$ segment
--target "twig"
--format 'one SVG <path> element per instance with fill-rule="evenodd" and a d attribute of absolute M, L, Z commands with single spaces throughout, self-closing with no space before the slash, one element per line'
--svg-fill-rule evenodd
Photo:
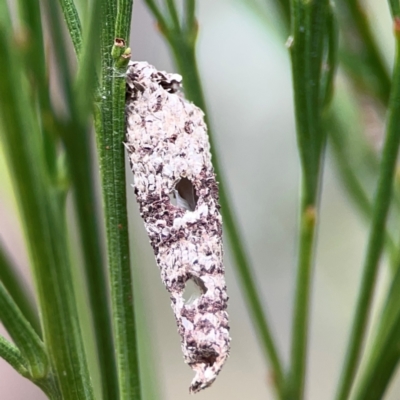
<path fill-rule="evenodd" d="M 11 260 L 6 253 L 4 248 L 0 242 L 0 280 L 3 284 L 14 300 L 24 316 L 29 322 L 37 334 L 41 336 L 41 328 L 38 315 L 34 301 L 29 294 L 29 291 L 22 277 L 18 272 L 16 266 L 12 264 Z"/>
<path fill-rule="evenodd" d="M 345 359 L 336 398 L 338 400 L 344 400 L 348 397 L 357 369 L 361 351 L 365 336 L 372 300 L 380 258 L 384 241 L 384 234 L 386 219 L 390 205 L 398 151 L 400 140 L 399 118 L 400 112 L 400 71 L 399 38 L 400 24 L 395 18 L 395 26 L 397 53 L 393 78 L 393 84 L 389 104 L 389 111 L 387 119 L 387 126 L 376 192 L 374 202 L 372 218 L 367 250 L 363 271 L 362 279 Z"/>

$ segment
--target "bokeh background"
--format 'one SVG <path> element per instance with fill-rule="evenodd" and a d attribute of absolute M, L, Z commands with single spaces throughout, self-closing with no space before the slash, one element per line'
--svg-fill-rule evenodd
<path fill-rule="evenodd" d="M 285 42 L 240 0 L 198 0 L 200 31 L 198 46 L 198 58 L 215 137 L 235 210 L 263 297 L 283 358 L 288 360 L 296 248 L 296 235 L 299 176 L 299 161 L 297 155 L 292 100 L 290 64 Z M 323 400 L 332 398 L 340 369 L 359 280 L 363 253 L 366 243 L 367 226 L 349 201 L 336 176 L 334 165 L 328 152 L 325 169 L 312 306 L 312 315 L 306 399 Z M 191 398 L 187 390 L 193 374 L 184 363 L 168 296 L 161 282 L 154 258 L 138 213 L 133 191 L 128 188 L 132 244 L 138 300 L 141 304 L 141 318 L 147 329 L 141 340 L 147 355 L 153 359 L 152 375 L 155 387 L 163 400 L 185 400 Z M 213 387 L 195 396 L 200 400 L 272 399 L 268 369 L 262 355 L 243 300 L 227 249 L 225 263 L 230 300 L 229 307 L 232 342 L 231 356 Z M 163 70 L 174 71 L 168 50 L 143 2 L 138 0 L 135 4 L 131 40 L 133 59 L 148 62 Z M 0 152 L 0 237 L 30 282 L 28 262 L 11 185 L 3 156 Z M 39 400 L 45 398 L 39 389 L 19 375 L 0 358 L 0 400 Z M 377 37 L 391 60 L 390 21 L 385 2 L 371 2 L 376 18 Z M 400 384 L 396 381 L 391 386 L 386 399 L 400 399 Z M 380 292 L 385 290 L 385 272 L 380 275 Z M 132 174 L 127 170 L 128 184 L 133 182 Z M 7 335 L 0 325 L 1 334 Z M 149 394 L 145 400 L 153 400 Z"/>

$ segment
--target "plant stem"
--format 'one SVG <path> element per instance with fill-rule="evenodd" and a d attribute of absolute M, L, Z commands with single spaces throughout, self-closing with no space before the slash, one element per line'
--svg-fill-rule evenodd
<path fill-rule="evenodd" d="M 196 24 L 196 18 L 195 20 L 196 14 L 195 15 L 196 5 L 196 0 L 185 0 L 184 4 L 185 8 L 184 15 L 185 13 L 185 26 L 186 32 L 190 32 Z"/>
<path fill-rule="evenodd" d="M 170 16 L 172 23 L 173 29 L 178 33 L 180 30 L 180 23 L 178 14 L 174 0 L 166 0 L 167 6 Z"/>
<path fill-rule="evenodd" d="M 0 336 L 0 358 L 2 358 L 9 364 L 21 375 L 26 378 L 30 380 L 44 391 L 48 397 L 52 400 L 63 400 L 53 376 L 49 375 L 42 379 L 34 380 L 30 374 L 27 367 L 26 363 L 26 359 L 22 356 L 21 351 L 13 344 L 8 341 L 4 337 Z"/>
<path fill-rule="evenodd" d="M 116 367 L 109 300 L 108 285 L 104 269 L 105 263 L 103 258 L 102 243 L 99 216 L 96 212 L 97 195 L 92 174 L 92 159 L 90 138 L 87 126 L 87 118 L 92 108 L 95 88 L 97 81 L 96 67 L 100 48 L 98 38 L 100 29 L 98 21 L 101 17 L 101 4 L 95 2 L 88 12 L 90 20 L 85 29 L 85 39 L 82 44 L 81 24 L 73 2 L 62 1 L 64 15 L 76 52 L 80 59 L 79 72 L 76 80 L 75 93 L 79 105 L 73 113 L 74 117 L 63 130 L 63 139 L 65 144 L 69 170 L 73 184 L 73 191 L 77 214 L 84 260 L 84 270 L 94 328 L 103 397 L 110 400 L 118 398 L 118 381 Z"/>
<path fill-rule="evenodd" d="M 304 394 L 307 354 L 312 272 L 314 259 L 315 235 L 319 204 L 320 179 L 326 139 L 326 134 L 322 120 L 322 112 L 325 112 L 329 103 L 336 57 L 336 33 L 334 21 L 327 1 L 313 2 L 305 2 L 301 0 L 291 0 L 292 16 L 292 37 L 293 41 L 289 47 L 291 55 L 297 139 L 302 171 L 297 272 L 296 287 L 294 301 L 292 325 L 291 360 L 286 389 L 286 399 L 300 400 L 304 398 Z M 325 47 L 329 71 L 325 72 L 322 68 L 323 58 Z"/>
<path fill-rule="evenodd" d="M 390 97 L 386 132 L 376 192 L 374 201 L 371 225 L 362 279 L 345 359 L 340 380 L 336 400 L 344 400 L 348 398 L 357 369 L 361 351 L 364 340 L 372 301 L 379 261 L 384 241 L 385 224 L 391 200 L 398 150 L 400 142 L 400 126 L 399 122 L 400 108 L 400 69 L 399 40 L 396 36 L 397 53 L 394 68 L 392 89 Z"/>
<path fill-rule="evenodd" d="M 20 350 L 22 355 L 27 360 L 27 366 L 30 376 L 34 379 L 40 379 L 46 376 L 49 368 L 49 364 L 43 343 L 23 315 L 1 282 L 0 283 L 0 320 Z"/>
<path fill-rule="evenodd" d="M 291 364 L 287 390 L 289 399 L 301 399 L 304 395 L 304 391 L 306 368 L 308 329 L 309 324 L 311 283 L 316 226 L 317 211 L 315 206 L 309 204 L 303 200 L 300 213 L 300 220 L 299 249 L 297 273 L 296 288 L 294 304 L 292 330 Z"/>
<path fill-rule="evenodd" d="M 15 265 L 13 265 L 9 257 L 1 243 L 0 244 L 0 282 L 3 283 L 7 291 L 8 291 L 26 319 L 28 320 L 32 327 L 38 335 L 41 335 L 41 328 L 35 304 L 29 293 L 29 291 L 21 275 L 19 274 Z"/>
<path fill-rule="evenodd" d="M 125 155 L 123 143 L 125 136 L 125 95 L 126 87 L 124 75 L 117 71 L 113 74 L 114 64 L 111 54 L 111 50 L 115 36 L 126 41 L 129 33 L 131 2 L 127 1 L 118 3 L 118 14 L 117 16 L 114 1 L 108 0 L 104 2 L 102 34 L 102 67 L 101 100 L 100 109 L 96 113 L 96 128 L 102 185 L 103 202 L 105 214 L 109 272 L 110 280 L 118 375 L 119 379 L 119 398 L 129 400 L 141 399 L 140 381 L 137 348 L 137 341 L 133 303 L 132 278 L 130 264 L 129 241 L 126 202 L 125 165 Z M 123 18 L 122 13 L 126 13 L 129 18 Z"/>
<path fill-rule="evenodd" d="M 76 97 L 79 101 L 79 107 L 72 112 L 73 118 L 64 131 L 63 137 L 67 152 L 67 157 L 74 190 L 73 194 L 77 212 L 80 237 L 84 260 L 84 270 L 89 298 L 91 314 L 93 322 L 102 389 L 104 399 L 114 399 L 118 397 L 118 383 L 111 322 L 111 315 L 109 301 L 108 285 L 104 269 L 105 263 L 103 257 L 99 216 L 96 212 L 96 192 L 91 168 L 92 162 L 91 145 L 87 120 L 92 106 L 97 79 L 96 68 L 100 53 L 100 47 L 98 39 L 100 29 L 98 22 L 101 16 L 101 4 L 95 2 L 90 10 L 90 19 L 85 30 L 85 39 L 80 53 L 80 66 L 75 89 Z M 65 15 L 67 20 L 71 16 Z"/>
<path fill-rule="evenodd" d="M 369 353 L 365 358 L 366 362 L 359 380 L 357 380 L 358 384 L 354 391 L 356 400 L 361 400 L 366 399 L 370 400 L 382 398 L 389 382 L 400 360 L 400 306 L 398 293 L 400 288 L 400 269 L 398 268 L 392 282 L 391 287 L 382 310 L 377 331 L 372 344 L 369 348 Z"/>
<path fill-rule="evenodd" d="M 59 0 L 62 10 L 67 26 L 73 45 L 76 54 L 79 59 L 81 51 L 82 45 L 82 29 L 80 20 L 75 4 L 73 0 Z"/>
<path fill-rule="evenodd" d="M 28 377 L 29 373 L 26 367 L 24 358 L 18 348 L 7 340 L 2 336 L 0 336 L 0 357 L 4 359 L 8 363 L 20 374 L 24 377 Z"/>
<path fill-rule="evenodd" d="M 390 76 L 387 68 L 384 62 L 381 52 L 372 32 L 364 6 L 357 0 L 338 0 L 338 6 L 341 11 L 339 15 L 343 17 L 343 26 L 347 27 L 343 31 L 347 42 L 352 43 L 357 38 L 357 47 L 353 48 L 347 45 L 343 54 L 343 65 L 354 83 L 380 100 L 385 106 L 389 99 L 391 84 Z M 353 53 L 357 53 L 356 57 Z"/>
<path fill-rule="evenodd" d="M 42 320 L 45 343 L 52 365 L 55 369 L 64 400 L 80 398 L 92 399 L 92 393 L 78 320 L 77 307 L 73 288 L 67 243 L 64 210 L 57 188 L 50 187 L 41 142 L 41 131 L 35 114 L 37 110 L 31 103 L 27 81 L 23 75 L 23 67 L 18 52 L 6 39 L 4 32 L 0 32 L 0 47 L 2 56 L 0 60 L 0 73 L 8 78 L 0 81 L 1 110 L 2 122 L 6 133 L 2 136 L 20 207 L 32 258 L 34 274 Z"/>
<path fill-rule="evenodd" d="M 110 201 L 108 214 L 110 221 L 113 221 L 113 226 L 109 226 L 110 239 L 111 239 L 109 251 L 110 255 L 118 255 L 117 259 L 110 264 L 113 299 L 113 313 L 116 326 L 116 336 L 119 372 L 121 399 L 141 399 L 141 394 L 136 325 L 134 316 L 132 272 L 130 266 L 128 225 L 126 203 L 125 160 L 125 153 L 123 145 L 125 138 L 125 104 L 126 88 L 125 75 L 121 77 L 114 77 L 113 86 L 113 134 L 111 140 L 110 152 L 113 156 L 113 180 L 112 185 L 114 196 L 114 204 Z M 109 181 L 108 187 L 112 186 Z"/>
<path fill-rule="evenodd" d="M 359 210 L 366 221 L 370 220 L 372 213 L 372 202 L 368 197 L 357 175 L 356 170 L 351 164 L 351 158 L 347 153 L 346 143 L 343 140 L 343 132 L 346 132 L 345 125 L 341 123 L 340 119 L 336 117 L 333 111 L 328 117 L 325 125 L 327 128 L 329 139 L 336 161 L 336 165 L 341 180 L 349 196 Z M 390 262 L 391 269 L 393 272 L 397 271 L 399 258 L 398 251 L 394 240 L 390 232 L 386 229 L 386 249 Z"/>
<path fill-rule="evenodd" d="M 128 43 L 130 31 L 131 20 L 132 16 L 133 0 L 118 0 L 117 5 L 117 11 L 115 25 L 115 38 L 122 38 L 127 43 Z"/>

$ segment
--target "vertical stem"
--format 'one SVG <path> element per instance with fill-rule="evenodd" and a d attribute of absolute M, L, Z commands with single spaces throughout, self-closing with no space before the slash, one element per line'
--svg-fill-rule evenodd
<path fill-rule="evenodd" d="M 82 29 L 80 20 L 75 4 L 73 0 L 59 0 L 62 10 L 67 26 L 73 45 L 77 57 L 79 57 L 81 52 L 82 44 Z"/>
<path fill-rule="evenodd" d="M 174 0 L 166 0 L 168 10 L 171 18 L 172 24 L 174 27 L 174 28 L 178 33 L 180 30 L 180 23 L 178 14 Z"/>
<path fill-rule="evenodd" d="M 89 131 L 87 127 L 87 118 L 90 113 L 93 101 L 94 86 L 97 79 L 96 69 L 99 53 L 98 34 L 100 30 L 98 22 L 101 17 L 101 4 L 93 4 L 86 12 L 91 15 L 86 21 L 84 40 L 82 38 L 82 30 L 80 20 L 73 1 L 69 0 L 60 0 L 61 6 L 74 47 L 79 60 L 79 69 L 75 85 L 75 92 L 76 104 L 74 108 L 74 117 L 70 124 L 64 129 L 63 139 L 65 144 L 69 170 L 73 184 L 73 191 L 78 221 L 80 238 L 84 261 L 84 270 L 93 323 L 103 396 L 105 400 L 112 400 L 118 398 L 118 385 L 111 320 L 108 287 L 105 271 L 105 263 L 102 249 L 101 226 L 96 208 L 97 201 L 92 169 L 92 154 Z"/>
<path fill-rule="evenodd" d="M 124 400 L 139 400 L 141 396 L 135 321 L 133 304 L 132 279 L 130 263 L 128 225 L 126 204 L 125 153 L 123 143 L 125 136 L 125 79 L 121 71 L 115 69 L 111 53 L 115 36 L 126 41 L 129 30 L 132 1 L 118 1 L 118 16 L 116 11 L 115 2 L 111 0 L 105 0 L 103 4 L 102 51 L 102 64 L 101 99 L 100 109 L 96 113 L 96 128 L 102 185 L 103 201 L 106 223 L 106 231 L 108 254 L 108 263 L 110 280 L 118 375 L 119 381 L 119 399 Z"/>
<path fill-rule="evenodd" d="M 94 182 L 91 170 L 91 163 L 92 159 L 88 132 L 84 131 L 77 142 L 67 143 L 67 153 L 70 171 L 74 186 L 73 191 L 78 221 L 80 239 L 83 252 L 85 277 L 94 329 L 97 353 L 101 377 L 101 382 L 104 399 L 112 400 L 118 398 L 118 384 L 112 330 L 108 288 L 105 271 L 105 266 L 101 241 L 100 228 L 96 211 L 96 203 Z M 72 126 L 70 130 L 76 128 Z"/>
<path fill-rule="evenodd" d="M 378 399 L 382 398 L 384 392 L 393 375 L 400 360 L 400 304 L 398 295 L 400 287 L 400 269 L 398 268 L 393 279 L 379 318 L 378 326 L 374 339 L 363 364 L 362 372 L 357 380 L 357 385 L 352 393 L 352 397 L 357 400 Z"/>
<path fill-rule="evenodd" d="M 400 108 L 400 67 L 399 40 L 400 24 L 399 19 L 395 17 L 396 49 L 396 57 L 393 75 L 393 81 L 389 104 L 386 132 L 376 192 L 374 200 L 373 211 L 366 255 L 364 263 L 362 279 L 345 359 L 340 380 L 336 400 L 344 400 L 348 398 L 357 369 L 361 352 L 365 337 L 375 285 L 379 262 L 384 242 L 385 224 L 391 201 L 400 137 L 400 126 L 399 122 Z"/>
<path fill-rule="evenodd" d="M 118 257 L 110 263 L 110 267 L 113 303 L 113 311 L 116 334 L 117 355 L 118 369 L 120 384 L 120 398 L 128 400 L 141 399 L 138 353 L 137 348 L 137 335 L 134 314 L 132 276 L 130 265 L 128 225 L 126 203 L 125 160 L 125 154 L 123 143 L 125 136 L 125 99 L 126 87 L 125 76 L 121 77 L 114 77 L 113 88 L 113 134 L 111 147 L 113 159 L 114 177 L 113 188 L 114 196 L 113 203 L 108 203 L 111 207 L 107 214 L 114 224 L 108 227 L 111 242 L 109 242 L 109 254 Z"/>
<path fill-rule="evenodd" d="M 124 39 L 127 43 L 129 39 L 131 20 L 132 16 L 133 0 L 117 0 L 117 11 L 115 25 L 115 37 Z"/>
<path fill-rule="evenodd" d="M 303 398 L 304 394 L 308 340 L 308 332 L 309 322 L 312 272 L 314 251 L 317 210 L 315 206 L 309 204 L 303 200 L 301 207 L 300 214 L 299 252 L 298 259 L 296 287 L 294 303 L 292 330 L 291 362 L 289 380 L 287 389 L 288 399 L 299 399 Z"/>
<path fill-rule="evenodd" d="M 353 55 L 354 62 L 348 60 L 346 55 L 354 53 L 354 49 L 347 44 L 343 53 L 343 65 L 354 83 L 358 84 L 365 90 L 375 96 L 385 105 L 388 103 L 391 85 L 390 76 L 368 20 L 368 16 L 365 9 L 365 5 L 359 0 L 338 0 L 338 6 L 341 11 L 340 15 L 344 18 L 343 24 L 348 26 L 344 31 L 345 42 L 357 40 L 357 55 Z M 359 64 L 363 64 L 361 69 Z"/>
<path fill-rule="evenodd" d="M 0 73 L 8 78 L 0 81 L 2 123 L 7 132 L 3 137 L 10 167 L 13 175 L 31 254 L 35 280 L 42 319 L 45 345 L 52 365 L 56 371 L 61 390 L 65 400 L 83 398 L 90 400 L 93 396 L 80 329 L 75 295 L 72 280 L 66 233 L 65 210 L 56 188 L 50 186 L 40 141 L 41 134 L 26 86 L 26 81 L 22 75 L 17 51 L 6 44 L 6 34 L 0 33 L 0 47 L 2 56 L 0 60 Z"/>
<path fill-rule="evenodd" d="M 300 400 L 304 397 L 308 342 L 308 333 L 313 264 L 314 260 L 315 234 L 319 203 L 319 195 L 321 180 L 321 170 L 326 139 L 326 135 L 322 121 L 322 113 L 329 101 L 329 96 L 335 65 L 330 65 L 332 76 L 324 75 L 322 69 L 322 64 L 325 47 L 327 47 L 327 60 L 330 64 L 334 63 L 335 54 L 334 47 L 334 24 L 329 22 L 332 16 L 328 12 L 328 0 L 315 2 L 302 0 L 291 0 L 292 19 L 292 42 L 290 46 L 294 95 L 294 99 L 298 148 L 301 162 L 302 176 L 301 188 L 298 254 L 296 286 L 294 300 L 292 325 L 291 358 L 286 390 L 287 399 Z"/>

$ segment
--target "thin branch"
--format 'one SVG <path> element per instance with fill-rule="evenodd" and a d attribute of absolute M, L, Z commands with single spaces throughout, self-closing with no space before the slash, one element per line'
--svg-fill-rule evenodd
<path fill-rule="evenodd" d="M 100 45 L 99 41 L 101 12 L 102 2 L 94 2 L 88 12 L 89 20 L 84 31 L 84 40 L 81 51 L 79 63 L 79 69 L 74 88 L 74 93 L 78 105 L 72 105 L 71 118 L 62 129 L 62 136 L 65 146 L 70 175 L 73 185 L 73 192 L 84 260 L 84 269 L 95 336 L 100 372 L 100 377 L 104 399 L 110 400 L 118 398 L 118 384 L 109 298 L 109 291 L 105 271 L 105 261 L 103 256 L 101 230 L 102 225 L 96 212 L 97 196 L 92 170 L 93 161 L 88 120 L 93 107 L 94 94 L 98 86 L 98 77 L 96 73 L 100 58 Z M 71 16 L 63 15 L 67 20 Z"/>
<path fill-rule="evenodd" d="M 49 367 L 47 356 L 43 343 L 23 315 L 1 282 L 0 283 L 0 320 L 20 350 L 22 355 L 27 361 L 27 366 L 30 376 L 35 380 L 44 378 L 47 374 Z"/>
<path fill-rule="evenodd" d="M 4 285 L 6 289 L 10 294 L 25 317 L 30 323 L 37 334 L 41 336 L 41 328 L 36 306 L 22 277 L 18 272 L 16 266 L 12 264 L 12 262 L 1 243 L 0 244 L 0 280 Z"/>
<path fill-rule="evenodd" d="M 398 268 L 394 278 L 382 309 L 374 339 L 365 358 L 364 367 L 354 391 L 354 399 L 359 400 L 368 400 L 381 399 L 393 375 L 400 360 L 400 304 L 399 300 L 400 278 L 400 268 Z"/>
<path fill-rule="evenodd" d="M 0 37 L 1 56 L 0 61 L 0 73 L 8 78 L 0 80 L 1 114 L 3 125 L 7 134 L 2 135 L 7 160 L 14 178 L 15 191 L 18 199 L 31 256 L 47 348 L 65 399 L 70 399 L 81 396 L 87 399 L 92 399 L 91 386 L 86 365 L 82 340 L 79 327 L 76 302 L 74 297 L 63 209 L 63 205 L 59 200 L 59 193 L 50 185 L 41 146 L 41 133 L 27 85 L 27 80 L 23 79 L 23 63 L 11 43 L 6 40 L 7 36 L 1 32 Z"/>
<path fill-rule="evenodd" d="M 196 0 L 185 0 L 184 4 L 185 8 L 185 23 L 187 32 L 190 32 L 194 27 L 196 23 L 195 13 L 196 9 Z"/>
<path fill-rule="evenodd" d="M 26 366 L 24 358 L 18 348 L 2 336 L 0 336 L 0 357 L 4 359 L 8 363 L 20 374 L 24 377 L 29 377 L 29 373 Z"/>
<path fill-rule="evenodd" d="M 154 0 L 144 0 L 148 7 L 155 17 L 160 28 L 163 34 L 168 34 L 169 36 L 169 25 L 161 10 Z"/>
<path fill-rule="evenodd" d="M 384 235 L 386 220 L 390 205 L 396 166 L 397 155 L 400 142 L 400 126 L 399 122 L 400 108 L 400 68 L 399 41 L 398 36 L 396 42 L 397 54 L 394 68 L 392 90 L 390 98 L 386 132 L 376 192 L 374 201 L 371 225 L 366 256 L 364 263 L 362 279 L 349 340 L 336 399 L 341 400 L 347 399 L 357 370 L 360 356 L 365 337 L 380 258 L 384 242 Z"/>
<path fill-rule="evenodd" d="M 112 315 L 115 334 L 116 357 L 119 382 L 119 399 L 139 400 L 141 396 L 137 349 L 137 343 L 133 301 L 133 292 L 130 260 L 128 227 L 126 203 L 125 160 L 125 154 L 123 143 L 125 136 L 125 78 L 121 71 L 115 68 L 114 61 L 111 54 L 111 49 L 116 37 L 122 39 L 126 42 L 129 30 L 131 5 L 129 1 L 118 3 L 118 16 L 116 13 L 114 0 L 105 0 L 103 4 L 102 49 L 102 67 L 101 100 L 100 107 L 96 112 L 96 130 L 99 155 L 104 210 L 105 214 L 109 273 L 111 287 L 112 309 Z M 122 16 L 121 12 L 129 15 L 129 20 Z"/>
<path fill-rule="evenodd" d="M 116 23 L 115 30 L 115 37 L 123 39 L 127 44 L 129 40 L 130 29 L 132 14 L 133 0 L 118 0 L 117 5 Z"/>
<path fill-rule="evenodd" d="M 73 45 L 76 54 L 79 59 L 82 47 L 82 29 L 80 19 L 75 4 L 73 0 L 59 0 L 62 10 L 67 26 Z"/>
<path fill-rule="evenodd" d="M 339 17 L 343 18 L 343 24 L 347 29 L 343 29 L 345 41 L 344 50 L 342 57 L 343 64 L 348 74 L 356 85 L 360 85 L 363 90 L 368 92 L 379 99 L 385 105 L 388 103 L 391 85 L 391 81 L 388 69 L 383 59 L 381 50 L 375 38 L 365 9 L 365 5 L 359 0 L 339 0 L 337 4 L 340 11 Z M 347 43 L 353 43 L 355 38 L 358 39 L 356 48 L 352 47 Z M 351 56 L 353 60 L 349 59 Z"/>
<path fill-rule="evenodd" d="M 329 16 L 329 1 L 311 2 L 304 2 L 300 0 L 291 0 L 292 14 L 292 42 L 289 47 L 291 55 L 297 139 L 301 163 L 302 174 L 298 247 L 297 274 L 292 325 L 291 358 L 286 390 L 289 397 L 301 400 L 304 396 L 308 343 L 308 332 L 310 313 L 312 275 L 316 234 L 316 227 L 318 215 L 321 174 L 326 138 L 326 132 L 323 128 L 322 113 L 329 103 L 330 97 L 329 93 L 335 67 L 335 51 L 334 46 L 336 33 L 333 29 L 333 24 L 328 24 Z M 332 71 L 323 71 L 323 58 L 325 46 L 328 46 L 327 60 L 334 65 L 329 66 Z"/>
<path fill-rule="evenodd" d="M 166 0 L 167 6 L 171 19 L 173 28 L 176 33 L 179 33 L 181 30 L 179 17 L 175 2 L 174 0 Z"/>

